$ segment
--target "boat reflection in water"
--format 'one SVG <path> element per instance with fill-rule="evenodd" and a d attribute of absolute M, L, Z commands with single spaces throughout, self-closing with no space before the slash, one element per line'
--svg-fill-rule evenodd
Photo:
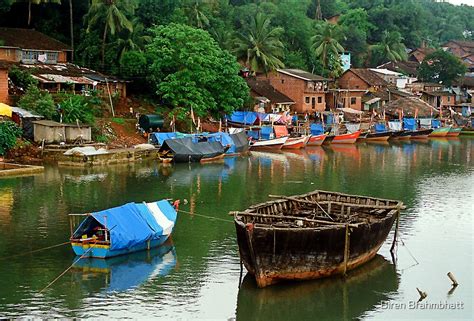
<path fill-rule="evenodd" d="M 150 280 L 168 275 L 173 270 L 176 265 L 177 260 L 174 246 L 169 239 L 162 246 L 145 251 L 136 252 L 131 254 L 114 257 L 106 259 L 94 258 L 84 258 L 78 261 L 72 269 L 73 273 L 76 278 L 81 278 L 81 282 L 89 292 L 121 292 L 136 288 L 141 285 Z"/>
<path fill-rule="evenodd" d="M 376 306 L 389 299 L 390 294 L 398 290 L 399 282 L 399 276 L 396 271 L 394 265 L 378 254 L 373 260 L 348 273 L 346 278 L 338 277 L 291 284 L 278 284 L 262 289 L 257 287 L 255 280 L 250 274 L 246 275 L 239 290 L 236 315 L 238 320 L 304 320 L 309 315 L 313 315 L 315 320 L 350 320 L 360 317 L 367 311 L 371 310 Z"/>

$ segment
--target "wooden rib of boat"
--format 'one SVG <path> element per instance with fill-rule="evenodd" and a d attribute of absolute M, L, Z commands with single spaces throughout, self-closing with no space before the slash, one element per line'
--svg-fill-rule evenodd
<path fill-rule="evenodd" d="M 320 135 L 312 135 L 309 139 L 307 145 L 308 146 L 321 146 L 324 142 L 327 136 L 327 134 L 322 134 Z"/>
<path fill-rule="evenodd" d="M 300 149 L 305 147 L 306 136 L 302 136 L 304 137 L 296 137 L 288 138 L 282 147 L 282 149 Z"/>
<path fill-rule="evenodd" d="M 433 130 L 429 135 L 429 137 L 446 137 L 446 136 L 449 132 L 450 131 L 450 127 L 441 127 Z"/>
<path fill-rule="evenodd" d="M 392 135 L 392 133 L 388 131 L 384 132 L 372 133 L 369 132 L 365 138 L 366 141 L 388 141 L 388 140 Z"/>
<path fill-rule="evenodd" d="M 450 127 L 449 131 L 446 136 L 449 137 L 455 137 L 459 136 L 462 130 L 462 127 Z"/>
<path fill-rule="evenodd" d="M 357 132 L 351 133 L 338 135 L 334 136 L 334 138 L 331 142 L 331 144 L 354 144 L 357 140 L 359 137 L 361 133 L 360 131 L 355 131 Z"/>
<path fill-rule="evenodd" d="M 400 210 L 404 208 L 400 201 L 323 191 L 316 191 L 302 195 L 290 197 L 280 196 L 271 196 L 279 199 L 252 206 L 242 212 L 230 212 L 234 217 L 240 256 L 246 268 L 255 278 L 258 286 L 262 288 L 284 280 L 300 280 L 315 279 L 345 273 L 372 259 L 384 242 Z"/>
<path fill-rule="evenodd" d="M 253 142 L 254 143 L 250 145 L 250 150 L 280 150 L 288 139 L 288 137 L 282 137 L 273 139 L 265 140 L 261 140 Z"/>
<path fill-rule="evenodd" d="M 430 134 L 432 133 L 433 129 L 418 129 L 420 130 L 411 131 L 410 134 L 410 139 L 427 139 Z"/>

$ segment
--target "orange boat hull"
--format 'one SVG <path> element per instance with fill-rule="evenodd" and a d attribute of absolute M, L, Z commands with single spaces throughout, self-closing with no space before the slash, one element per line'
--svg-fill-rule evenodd
<path fill-rule="evenodd" d="M 285 143 L 282 148 L 283 149 L 300 149 L 304 147 L 306 143 L 305 142 L 306 138 L 304 137 L 300 137 L 302 138 L 289 138 Z"/>
<path fill-rule="evenodd" d="M 307 144 L 309 146 L 321 146 L 324 142 L 327 136 L 326 134 L 323 134 L 319 135 L 311 136 Z"/>
<path fill-rule="evenodd" d="M 356 142 L 360 135 L 360 131 L 357 131 L 357 132 L 349 134 L 337 135 L 334 138 L 331 143 L 334 144 L 353 144 Z"/>

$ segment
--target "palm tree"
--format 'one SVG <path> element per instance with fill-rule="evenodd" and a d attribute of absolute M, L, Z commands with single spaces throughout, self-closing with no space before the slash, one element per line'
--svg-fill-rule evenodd
<path fill-rule="evenodd" d="M 133 31 L 124 30 L 124 36 L 118 39 L 117 44 L 119 48 L 119 54 L 120 52 L 119 58 L 121 59 L 126 52 L 133 50 L 138 51 L 142 51 L 146 45 L 152 41 L 152 37 L 146 34 L 144 26 L 140 23 L 138 18 L 134 18 L 132 21 Z"/>
<path fill-rule="evenodd" d="M 244 61 L 246 66 L 254 72 L 268 72 L 284 66 L 282 59 L 284 51 L 284 46 L 279 38 L 283 31 L 282 27 L 272 27 L 270 19 L 258 13 L 248 26 L 244 29 L 244 33 L 238 34 L 235 43 L 235 52 L 239 60 Z"/>
<path fill-rule="evenodd" d="M 28 4 L 28 15 L 27 26 L 30 27 L 31 21 L 31 8 L 32 4 L 38 5 L 41 4 L 52 3 L 57 4 L 61 4 L 61 0 L 14 0 L 15 3 L 27 2 Z"/>
<path fill-rule="evenodd" d="M 218 1 L 214 0 L 186 0 L 184 8 L 185 12 L 188 17 L 188 22 L 189 24 L 202 29 L 209 26 L 210 21 L 207 15 L 209 10 L 216 10 L 218 5 Z"/>
<path fill-rule="evenodd" d="M 340 53 L 344 52 L 344 48 L 342 46 L 339 41 L 342 37 L 338 26 L 327 23 L 322 23 L 317 26 L 317 34 L 311 38 L 312 44 L 312 49 L 314 50 L 315 54 L 320 60 L 322 64 L 324 69 L 327 69 L 331 58 L 338 57 Z"/>
<path fill-rule="evenodd" d="M 93 26 L 100 22 L 105 22 L 102 40 L 102 68 L 104 68 L 105 62 L 105 47 L 108 31 L 111 35 L 115 35 L 118 32 L 125 29 L 132 33 L 133 29 L 133 25 L 127 17 L 128 14 L 133 14 L 135 7 L 135 2 L 131 0 L 92 0 L 92 2 L 87 15 L 88 23 L 87 31 L 89 32 Z"/>
<path fill-rule="evenodd" d="M 388 61 L 386 60 L 395 62 L 400 61 L 405 61 L 407 58 L 406 48 L 402 41 L 404 40 L 400 33 L 395 31 L 391 32 L 385 30 L 382 35 L 382 38 L 380 43 L 373 45 L 369 47 L 370 52 L 373 56 L 373 58 L 376 64 L 382 63 Z"/>

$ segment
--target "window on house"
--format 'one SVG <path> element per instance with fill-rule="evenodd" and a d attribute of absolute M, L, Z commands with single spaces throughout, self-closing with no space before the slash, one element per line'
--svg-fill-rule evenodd
<path fill-rule="evenodd" d="M 315 97 L 312 97 L 312 109 L 315 109 L 316 100 Z"/>
<path fill-rule="evenodd" d="M 449 95 L 447 98 L 448 103 L 449 102 L 451 101 L 451 97 Z"/>
<path fill-rule="evenodd" d="M 305 103 L 308 104 L 310 103 L 310 97 L 305 97 Z"/>
<path fill-rule="evenodd" d="M 322 102 L 322 97 L 318 97 L 318 104 L 321 104 Z"/>
<path fill-rule="evenodd" d="M 351 97 L 350 103 L 352 104 L 350 105 L 355 105 L 356 103 L 356 98 L 355 97 Z"/>
<path fill-rule="evenodd" d="M 285 82 L 285 80 L 283 79 L 281 79 L 281 83 L 284 84 Z"/>

